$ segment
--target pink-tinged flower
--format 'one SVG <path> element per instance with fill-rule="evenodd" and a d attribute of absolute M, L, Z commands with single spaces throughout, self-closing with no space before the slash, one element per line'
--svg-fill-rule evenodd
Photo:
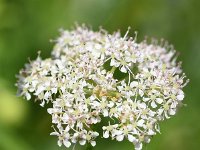
<path fill-rule="evenodd" d="M 184 96 L 183 88 L 187 83 L 180 67 L 174 58 L 176 50 L 154 44 L 145 42 L 138 43 L 132 38 L 128 38 L 126 33 L 125 37 L 121 37 L 119 31 L 111 35 L 104 30 L 97 32 L 92 31 L 84 26 L 78 27 L 74 30 L 70 31 L 66 30 L 61 32 L 61 36 L 57 39 L 52 53 L 52 57 L 42 60 L 40 56 L 35 60 L 25 65 L 25 69 L 20 71 L 17 84 L 19 90 L 19 94 L 29 100 L 34 98 L 43 106 L 47 103 L 51 103 L 53 106 L 47 109 L 48 113 L 52 116 L 52 124 L 54 124 L 54 131 L 50 134 L 58 136 L 58 145 L 68 147 L 74 144 L 78 143 L 82 145 L 89 143 L 93 146 L 97 145 L 95 140 L 100 134 L 102 138 L 110 138 L 113 140 L 122 141 L 126 139 L 135 145 L 135 150 L 141 150 L 143 143 L 149 143 L 152 136 L 160 132 L 159 125 L 160 121 L 167 119 L 176 114 L 178 106 L 182 103 Z M 102 131 L 95 131 L 91 126 L 101 123 L 104 118 L 109 118 L 110 121 L 102 127 Z"/>

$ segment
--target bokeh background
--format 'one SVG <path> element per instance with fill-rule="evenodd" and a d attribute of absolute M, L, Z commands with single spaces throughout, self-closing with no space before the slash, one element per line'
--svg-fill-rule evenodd
<path fill-rule="evenodd" d="M 0 0 L 0 150 L 59 150 L 64 149 L 57 146 L 57 137 L 48 135 L 52 131 L 51 124 L 51 118 L 47 111 L 32 101 L 30 102 L 16 97 L 15 76 L 28 60 L 28 58 L 35 59 L 37 55 L 37 51 L 41 50 L 43 59 L 49 57 L 53 46 L 49 41 L 59 36 L 58 28 L 71 29 L 75 22 L 88 24 L 96 31 L 100 25 L 111 33 L 119 28 L 124 35 L 129 26 L 131 27 L 130 36 L 134 36 L 134 30 L 138 30 L 138 41 L 141 41 L 146 35 L 160 39 L 163 38 L 174 44 L 175 48 L 180 52 L 179 60 L 183 61 L 183 68 L 190 80 L 189 84 L 184 90 L 186 94 L 185 103 L 187 106 L 180 109 L 176 116 L 166 121 L 161 124 L 161 133 L 155 136 L 150 144 L 144 146 L 144 150 L 196 150 L 200 149 L 200 53 L 200 0 Z M 116 142 L 105 140 L 100 140 L 94 150 L 134 150 L 132 144 L 125 142 Z M 75 148 L 80 150 L 80 147 Z"/>

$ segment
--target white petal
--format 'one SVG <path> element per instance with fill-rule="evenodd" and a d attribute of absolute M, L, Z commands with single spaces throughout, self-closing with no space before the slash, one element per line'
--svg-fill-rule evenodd
<path fill-rule="evenodd" d="M 51 89 L 52 93 L 56 94 L 57 92 L 57 88 L 53 88 Z"/>
<path fill-rule="evenodd" d="M 122 135 L 123 133 L 123 131 L 121 130 L 115 130 L 115 133 L 113 134 L 118 135 Z"/>
<path fill-rule="evenodd" d="M 92 135 L 92 137 L 96 137 L 100 135 L 99 134 L 98 132 L 93 132 Z"/>
<path fill-rule="evenodd" d="M 34 92 L 35 88 L 30 88 L 29 90 L 30 92 Z"/>
<path fill-rule="evenodd" d="M 123 141 L 124 137 L 123 133 L 122 135 L 118 135 L 116 138 L 117 141 Z"/>
<path fill-rule="evenodd" d="M 143 101 L 146 102 L 150 100 L 150 98 L 143 98 Z"/>
<path fill-rule="evenodd" d="M 169 109 L 168 113 L 171 115 L 175 115 L 176 111 L 175 109 Z"/>
<path fill-rule="evenodd" d="M 95 49 L 93 50 L 92 51 L 93 56 L 98 57 L 100 56 L 101 52 L 99 50 Z"/>
<path fill-rule="evenodd" d="M 108 111 L 109 110 L 105 109 L 103 111 L 103 116 L 106 117 L 108 116 Z"/>
<path fill-rule="evenodd" d="M 80 145 L 85 145 L 86 144 L 86 140 L 81 140 L 79 141 Z"/>
<path fill-rule="evenodd" d="M 115 67 L 119 67 L 120 65 L 119 61 L 118 63 L 117 61 L 115 64 Z"/>
<path fill-rule="evenodd" d="M 95 44 L 95 48 L 99 50 L 100 49 L 103 47 L 99 44 Z"/>
<path fill-rule="evenodd" d="M 135 128 L 133 128 L 132 133 L 133 134 L 134 134 L 138 135 L 139 133 L 137 129 Z"/>
<path fill-rule="evenodd" d="M 44 99 L 41 104 L 39 105 L 43 107 L 44 107 L 45 103 Z"/>
<path fill-rule="evenodd" d="M 35 95 L 39 95 L 42 91 L 44 91 L 45 88 L 42 86 L 38 86 L 38 88 L 35 93 Z"/>
<path fill-rule="evenodd" d="M 128 134 L 128 139 L 131 143 L 132 142 L 136 141 L 136 138 L 132 135 Z"/>
<path fill-rule="evenodd" d="M 148 134 L 149 135 L 155 135 L 155 132 L 153 130 L 149 129 Z"/>
<path fill-rule="evenodd" d="M 101 73 L 102 74 L 106 74 L 106 70 L 102 70 Z"/>
<path fill-rule="evenodd" d="M 69 125 L 65 127 L 65 132 L 68 132 L 70 129 Z"/>
<path fill-rule="evenodd" d="M 138 86 L 138 82 L 136 81 L 132 81 L 130 84 L 130 86 L 131 88 L 136 87 Z"/>
<path fill-rule="evenodd" d="M 54 109 L 53 108 L 49 108 L 48 107 L 47 112 L 50 114 L 54 113 Z"/>
<path fill-rule="evenodd" d="M 144 139 L 145 144 L 146 143 L 149 143 L 151 139 L 149 139 L 151 138 L 146 136 Z"/>
<path fill-rule="evenodd" d="M 48 92 L 45 92 L 44 97 L 44 99 L 48 100 L 49 96 L 50 96 L 50 92 L 46 91 Z"/>
<path fill-rule="evenodd" d="M 117 86 L 118 90 L 121 92 L 123 90 L 123 86 Z"/>
<path fill-rule="evenodd" d="M 128 130 L 132 130 L 133 128 L 132 124 L 128 124 L 127 127 Z"/>
<path fill-rule="evenodd" d="M 105 138 L 109 138 L 109 132 L 107 131 L 106 130 L 103 134 L 104 139 Z"/>
<path fill-rule="evenodd" d="M 162 114 L 164 110 L 162 109 L 158 109 L 157 113 L 159 114 L 157 115 L 162 115 Z"/>
<path fill-rule="evenodd" d="M 92 141 L 90 142 L 93 147 L 96 145 L 96 141 Z"/>
<path fill-rule="evenodd" d="M 64 139 L 63 143 L 68 149 L 71 145 L 71 143 L 69 141 L 65 140 Z"/>
<path fill-rule="evenodd" d="M 73 143 L 77 143 L 77 139 L 73 137 L 71 139 L 72 144 Z"/>
<path fill-rule="evenodd" d="M 89 99 L 92 101 L 96 100 L 95 99 L 95 96 L 91 95 Z"/>
<path fill-rule="evenodd" d="M 112 107 L 114 106 L 114 102 L 110 101 L 108 105 L 107 106 L 111 108 Z"/>
<path fill-rule="evenodd" d="M 62 141 L 60 140 L 59 139 L 57 143 L 60 148 L 62 145 Z"/>
<path fill-rule="evenodd" d="M 124 65 L 120 68 L 120 70 L 121 72 L 126 73 L 127 71 L 127 70 Z"/>
<path fill-rule="evenodd" d="M 60 134 L 57 132 L 53 132 L 51 133 L 50 134 L 50 135 L 54 135 L 58 136 Z"/>
<path fill-rule="evenodd" d="M 137 122 L 137 126 L 142 127 L 145 121 L 142 119 Z"/>
<path fill-rule="evenodd" d="M 77 122 L 76 128 L 77 127 L 80 129 L 84 128 L 83 127 L 83 123 L 81 122 Z"/>
<path fill-rule="evenodd" d="M 163 101 L 164 100 L 160 98 L 156 98 L 156 102 L 159 104 L 161 104 Z"/>
<path fill-rule="evenodd" d="M 142 98 L 144 94 L 144 93 L 140 88 L 139 90 L 139 94 Z"/>
<path fill-rule="evenodd" d="M 103 126 L 102 129 L 105 130 L 108 128 L 105 126 Z"/>
<path fill-rule="evenodd" d="M 180 94 L 182 95 L 177 95 L 177 99 L 180 101 L 182 101 L 184 98 L 184 94 Z"/>
<path fill-rule="evenodd" d="M 145 109 L 146 109 L 147 105 L 146 107 L 146 103 L 143 102 L 143 103 L 138 104 L 140 108 Z"/>
<path fill-rule="evenodd" d="M 92 124 L 96 124 L 98 121 L 98 119 L 94 117 L 92 119 L 91 117 Z"/>
<path fill-rule="evenodd" d="M 112 73 L 108 73 L 106 77 L 106 79 L 109 79 L 113 77 L 113 74 Z"/>
<path fill-rule="evenodd" d="M 31 99 L 31 95 L 27 92 L 25 94 L 27 100 L 30 100 Z"/>
<path fill-rule="evenodd" d="M 115 59 L 111 59 L 110 66 L 115 66 L 116 62 Z"/>
<path fill-rule="evenodd" d="M 87 43 L 85 47 L 86 50 L 91 51 L 92 51 L 93 48 L 91 44 Z"/>
<path fill-rule="evenodd" d="M 157 106 L 157 103 L 156 105 L 155 101 L 152 101 L 151 103 L 151 107 L 154 108 L 158 107 Z"/>
<path fill-rule="evenodd" d="M 137 142 L 136 144 L 135 142 L 135 150 L 142 150 L 142 143 Z"/>

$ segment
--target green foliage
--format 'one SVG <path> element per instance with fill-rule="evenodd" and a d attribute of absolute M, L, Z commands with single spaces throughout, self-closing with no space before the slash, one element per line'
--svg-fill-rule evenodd
<path fill-rule="evenodd" d="M 29 59 L 26 58 L 35 59 L 39 49 L 43 58 L 49 57 L 53 44 L 48 41 L 56 38 L 59 33 L 57 32 L 59 28 L 70 29 L 76 21 L 79 23 L 86 23 L 96 29 L 100 26 L 112 32 L 119 28 L 124 35 L 129 26 L 131 27 L 130 36 L 134 36 L 134 29 L 139 32 L 138 40 L 144 39 L 145 35 L 161 38 L 168 39 L 180 53 L 179 60 L 183 61 L 183 68 L 191 82 L 185 89 L 186 95 L 185 103 L 188 105 L 180 110 L 175 117 L 162 124 L 161 128 L 162 134 L 154 137 L 151 143 L 145 147 L 149 150 L 153 149 L 172 150 L 194 150 L 199 149 L 200 137 L 200 121 L 199 117 L 200 111 L 199 107 L 200 105 L 199 99 L 200 71 L 199 67 L 200 55 L 199 45 L 200 37 L 200 30 L 199 26 L 200 22 L 200 8 L 199 10 L 200 1 L 196 0 L 148 0 L 150 1 L 142 0 L 139 1 L 135 0 L 62 0 L 0 0 L 0 99 L 0 150 L 41 150 L 45 149 L 52 150 L 59 149 L 56 144 L 57 138 L 49 135 L 52 130 L 51 126 L 51 118 L 42 108 L 34 103 L 26 103 L 26 101 L 19 100 L 15 97 L 16 89 L 14 85 L 16 81 L 15 76 L 18 72 Z M 94 149 L 97 150 L 103 149 L 108 150 L 134 149 L 130 143 L 117 143 L 113 141 L 99 139 L 99 141 Z M 75 149 L 81 149 L 77 145 Z"/>

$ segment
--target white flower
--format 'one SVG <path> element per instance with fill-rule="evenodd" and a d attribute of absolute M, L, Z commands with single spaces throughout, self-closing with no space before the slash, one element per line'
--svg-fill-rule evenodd
<path fill-rule="evenodd" d="M 189 82 L 184 80 L 186 74 L 181 74 L 182 71 L 180 67 L 175 61 L 171 61 L 175 54 L 175 50 L 168 47 L 164 47 L 154 44 L 144 42 L 138 43 L 131 38 L 127 38 L 127 34 L 122 38 L 119 32 L 112 34 L 108 34 L 104 29 L 97 32 L 92 31 L 84 26 L 78 27 L 74 30 L 70 31 L 62 31 L 61 36 L 57 39 L 52 53 L 52 57 L 42 60 L 40 56 L 35 60 L 25 65 L 25 69 L 21 70 L 19 74 L 17 83 L 19 94 L 28 100 L 35 98 L 42 106 L 49 102 L 52 106 L 48 105 L 47 111 L 52 117 L 52 122 L 55 126 L 54 131 L 50 134 L 58 136 L 58 145 L 68 147 L 74 144 L 78 143 L 82 145 L 89 143 L 93 146 L 97 145 L 95 139 L 99 136 L 101 132 L 102 138 L 110 138 L 113 140 L 122 141 L 126 139 L 134 144 L 136 150 L 141 150 L 143 143 L 149 143 L 152 136 L 160 132 L 159 125 L 160 121 L 167 119 L 176 114 L 177 107 L 181 104 L 184 98 L 183 87 Z M 107 117 L 110 121 L 102 127 L 103 131 L 95 131 L 92 126 L 100 123 Z"/>

